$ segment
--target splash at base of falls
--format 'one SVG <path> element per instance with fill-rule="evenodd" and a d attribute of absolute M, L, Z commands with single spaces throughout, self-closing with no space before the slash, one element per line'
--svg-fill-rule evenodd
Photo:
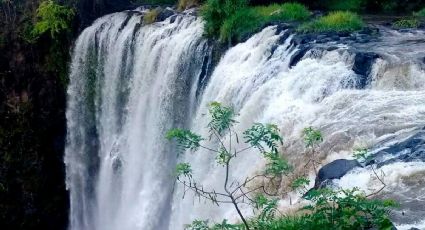
<path fill-rule="evenodd" d="M 300 171 L 306 159 L 300 139 L 302 128 L 313 126 L 321 130 L 325 138 L 319 157 L 324 165 L 336 159 L 351 158 L 351 151 L 357 146 L 372 148 L 387 138 L 425 125 L 425 72 L 422 65 L 410 56 L 401 57 L 400 47 L 385 51 L 378 44 L 367 51 L 379 54 L 372 62 L 366 77 L 355 71 L 356 53 L 351 48 L 343 46 L 330 50 L 312 47 L 292 66 L 293 57 L 301 49 L 292 41 L 295 35 L 271 25 L 245 42 L 229 49 L 215 67 L 210 77 L 208 72 L 211 68 L 212 48 L 202 36 L 203 22 L 190 14 L 176 14 L 162 22 L 142 26 L 142 13 L 128 13 L 124 12 L 106 16 L 98 20 L 81 34 L 75 46 L 71 71 L 67 114 L 68 132 L 65 162 L 67 167 L 67 184 L 71 198 L 70 229 L 86 230 L 180 229 L 195 219 L 208 219 L 216 221 L 226 218 L 232 221 L 238 220 L 236 214 L 231 207 L 224 205 L 219 207 L 188 196 L 183 200 L 181 188 L 174 187 L 173 168 L 178 161 L 190 162 L 196 178 L 206 188 L 222 187 L 223 169 L 215 163 L 215 157 L 200 151 L 194 155 L 176 156 L 173 145 L 165 140 L 165 132 L 174 127 L 189 128 L 200 134 L 206 134 L 207 118 L 204 114 L 208 103 L 218 101 L 235 109 L 238 114 L 236 132 L 242 132 L 255 122 L 274 123 L 280 127 L 284 141 L 282 148 L 286 158 Z M 425 166 L 420 160 L 405 163 L 393 162 L 382 167 L 387 176 L 388 185 L 382 196 L 407 200 L 404 196 L 419 188 L 412 186 L 415 176 L 425 172 Z M 231 167 L 231 179 L 241 179 L 262 168 L 264 163 L 255 152 L 248 152 Z M 335 183 L 345 188 L 357 186 L 365 189 L 374 183 L 367 167 L 352 171 Z M 420 220 L 397 217 L 395 222 L 406 226 Z M 253 215 L 249 207 L 242 207 L 245 214 Z M 412 202 L 425 202 L 418 196 Z M 209 79 L 204 88 L 200 82 Z M 404 35 L 395 34 L 400 41 Z M 356 179 L 361 184 L 352 183 Z M 290 202 L 282 200 L 282 205 Z M 364 44 L 358 50 L 365 49 Z"/>

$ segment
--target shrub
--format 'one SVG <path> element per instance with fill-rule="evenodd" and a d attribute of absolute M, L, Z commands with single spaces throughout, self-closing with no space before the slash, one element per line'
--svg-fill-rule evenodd
<path fill-rule="evenodd" d="M 37 10 L 37 21 L 34 26 L 32 33 L 35 38 L 37 38 L 43 34 L 48 32 L 53 39 L 58 35 L 63 32 L 69 32 L 71 28 L 71 24 L 75 14 L 74 10 L 65 6 L 62 6 L 56 3 L 52 0 L 46 0 L 41 3 Z"/>
<path fill-rule="evenodd" d="M 410 19 L 401 19 L 393 23 L 393 27 L 399 29 L 411 28 L 415 28 L 419 27 L 420 23 L 418 19 L 412 18 Z"/>
<path fill-rule="evenodd" d="M 354 13 L 341 11 L 336 11 L 338 12 L 333 12 L 316 20 L 312 22 L 306 23 L 297 30 L 304 32 L 326 32 L 330 31 L 341 32 L 350 32 L 362 29 L 364 24 L 362 20 L 358 15 Z"/>
<path fill-rule="evenodd" d="M 247 6 L 247 0 L 208 0 L 206 4 L 201 8 L 201 14 L 204 19 L 205 23 L 205 34 L 210 37 L 220 35 L 220 30 L 226 19 L 227 19 L 236 12 L 241 9 Z"/>
<path fill-rule="evenodd" d="M 143 20 L 144 24 L 151 24 L 155 22 L 160 12 L 160 9 L 151 9 L 144 15 Z"/>
<path fill-rule="evenodd" d="M 267 6 L 248 7 L 242 8 L 237 11 L 224 21 L 220 29 L 220 40 L 223 41 L 233 40 L 240 41 L 247 36 L 256 32 L 269 22 L 274 21 L 297 21 L 306 20 L 310 15 L 310 13 L 304 5 L 297 3 L 286 3 L 281 5 L 275 4 Z"/>
<path fill-rule="evenodd" d="M 313 205 L 306 206 L 302 209 L 311 212 L 308 214 L 303 216 L 303 221 L 307 226 L 317 226 L 313 229 L 364 229 L 374 227 L 380 229 L 389 229 L 392 225 L 392 224 L 388 216 L 390 208 L 395 207 L 396 203 L 391 200 L 386 200 L 368 199 L 363 193 L 359 193 L 358 189 L 348 190 L 343 190 L 335 191 L 328 189 L 310 191 L 305 197 L 305 199 L 312 201 Z"/>
<path fill-rule="evenodd" d="M 307 8 L 303 5 L 298 3 L 286 3 L 280 6 L 282 12 L 278 14 L 278 19 L 288 21 L 300 21 L 308 19 L 310 15 L 310 13 Z"/>
<path fill-rule="evenodd" d="M 275 215 L 277 211 L 275 201 L 266 199 L 261 199 L 262 211 L 258 216 L 250 220 L 250 229 L 263 230 L 296 230 L 303 229 L 307 230 L 328 229 L 343 229 L 347 230 L 370 229 L 392 229 L 392 224 L 389 218 L 390 209 L 398 206 L 395 202 L 391 200 L 368 199 L 364 194 L 360 193 L 356 189 L 350 190 L 342 190 L 334 191 L 327 189 L 321 190 L 313 190 L 305 196 L 306 200 L 311 200 L 312 204 L 302 208 L 295 214 L 279 217 Z M 233 225 L 229 224 L 224 219 L 223 223 L 210 226 L 207 221 L 201 221 L 197 220 L 190 225 L 186 226 L 186 229 L 193 230 L 207 230 L 230 229 L 240 230 L 245 228 L 237 224 Z M 226 228 L 223 229 L 224 223 Z"/>
<path fill-rule="evenodd" d="M 259 6 L 254 8 L 256 13 L 267 19 L 287 21 L 302 21 L 308 19 L 310 15 L 310 13 L 307 8 L 303 5 L 298 3 L 285 3 L 281 5 L 275 4 L 274 4 L 267 6 Z"/>
<path fill-rule="evenodd" d="M 235 40 L 240 41 L 246 36 L 255 32 L 261 27 L 264 22 L 263 18 L 258 14 L 251 8 L 244 8 L 239 10 L 229 18 L 225 20 L 220 30 L 220 40 L 223 41 Z"/>
<path fill-rule="evenodd" d="M 217 191 L 216 188 L 204 188 L 201 184 L 197 183 L 192 175 L 192 170 L 190 164 L 186 163 L 178 163 L 175 172 L 177 182 L 184 186 L 184 191 L 192 191 L 195 196 L 208 200 L 217 205 L 224 203 L 229 203 L 233 205 L 246 229 L 250 229 L 249 224 L 238 206 L 246 201 L 251 201 L 252 195 L 263 191 L 271 196 L 277 196 L 278 190 L 272 192 L 269 185 L 275 181 L 282 181 L 284 176 L 292 170 L 287 161 L 281 157 L 279 150 L 279 144 L 282 144 L 283 140 L 276 125 L 256 123 L 244 132 L 241 139 L 234 128 L 236 114 L 232 108 L 223 106 L 217 102 L 212 102 L 209 107 L 210 122 L 208 124 L 209 137 L 204 138 L 188 130 L 176 129 L 170 130 L 165 137 L 176 140 L 179 148 L 184 151 L 187 150 L 196 151 L 201 148 L 215 155 L 216 163 L 223 166 L 224 173 L 223 184 L 224 191 Z M 264 171 L 240 181 L 229 179 L 230 171 L 230 166 L 237 158 L 245 155 L 242 153 L 251 148 L 262 155 L 267 162 Z M 257 208 L 262 210 L 262 216 L 268 216 L 273 215 L 277 205 L 277 199 L 269 200 L 263 195 L 259 195 L 255 201 Z M 208 229 L 206 221 L 197 221 L 188 226 L 189 229 Z M 217 229 L 235 229 L 225 220 L 220 224 L 216 224 Z M 216 148 L 212 147 L 206 147 L 206 143 L 203 141 L 207 139 L 213 140 L 220 144 Z M 236 144 L 239 140 L 243 140 L 249 147 L 239 149 Z"/>

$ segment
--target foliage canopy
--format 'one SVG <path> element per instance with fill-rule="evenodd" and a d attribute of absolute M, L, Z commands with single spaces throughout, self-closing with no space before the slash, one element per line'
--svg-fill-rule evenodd
<path fill-rule="evenodd" d="M 52 0 L 44 0 L 39 6 L 37 10 L 37 21 L 34 26 L 33 33 L 34 37 L 38 37 L 46 33 L 50 33 L 50 37 L 54 38 L 61 33 L 70 31 L 71 27 L 72 21 L 75 15 L 75 11 L 71 8 L 64 6 L 58 4 Z"/>

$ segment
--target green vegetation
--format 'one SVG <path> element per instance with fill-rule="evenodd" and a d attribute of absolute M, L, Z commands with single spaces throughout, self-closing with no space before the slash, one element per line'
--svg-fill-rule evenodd
<path fill-rule="evenodd" d="M 36 38 L 46 33 L 50 33 L 50 36 L 53 38 L 57 37 L 61 33 L 70 31 L 72 22 L 75 15 L 74 9 L 63 6 L 56 3 L 52 0 L 47 0 L 42 2 L 39 6 L 37 10 L 37 21 L 34 26 L 33 32 L 33 36 Z"/>
<path fill-rule="evenodd" d="M 265 23 L 263 19 L 260 15 L 255 12 L 253 8 L 242 8 L 234 14 L 224 21 L 224 22 L 220 29 L 220 41 L 228 41 L 235 40 L 240 41 L 246 36 L 251 34 L 255 32 Z"/>
<path fill-rule="evenodd" d="M 155 22 L 160 12 L 160 9 L 151 9 L 144 15 L 143 20 L 144 24 L 151 24 Z"/>
<path fill-rule="evenodd" d="M 425 18 L 425 8 L 422 8 L 422 9 L 416 12 L 414 12 L 414 16 L 420 18 Z"/>
<path fill-rule="evenodd" d="M 252 195 L 260 195 L 259 191 L 265 191 L 269 194 L 277 193 L 277 188 L 270 188 L 269 184 L 279 184 L 283 176 L 289 173 L 291 169 L 290 165 L 282 158 L 277 146 L 282 143 L 282 138 L 279 134 L 279 130 L 276 125 L 268 124 L 255 124 L 244 132 L 241 136 L 248 147 L 237 149 L 235 144 L 242 140 L 233 128 L 236 121 L 233 109 L 223 106 L 220 103 L 212 102 L 209 107 L 210 122 L 207 127 L 211 136 L 210 138 L 220 143 L 218 148 L 208 147 L 203 141 L 206 139 L 188 130 L 176 129 L 170 130 L 165 137 L 176 140 L 180 150 L 183 151 L 188 150 L 195 151 L 203 149 L 216 155 L 216 163 L 224 168 L 225 176 L 223 182 L 224 192 L 219 192 L 214 189 L 208 190 L 194 180 L 192 176 L 192 170 L 189 164 L 184 162 L 177 165 L 176 170 L 176 178 L 179 183 L 183 185 L 185 190 L 191 190 L 195 196 L 209 200 L 215 204 L 228 203 L 232 204 L 239 215 L 245 229 L 250 229 L 250 225 L 240 210 L 239 205 L 247 200 L 251 200 Z M 230 181 L 230 165 L 243 153 L 250 149 L 254 149 L 263 156 L 267 163 L 264 171 L 240 181 Z M 201 229 L 205 222 L 200 221 L 195 223 L 193 229 Z M 265 200 L 265 203 L 259 204 L 263 209 L 269 202 Z M 225 220 L 222 225 L 229 225 Z"/>
<path fill-rule="evenodd" d="M 304 229 L 308 230 L 325 229 L 342 229 L 353 230 L 373 228 L 382 229 L 391 229 L 392 224 L 388 216 L 390 208 L 395 207 L 395 202 L 391 200 L 373 200 L 367 199 L 365 195 L 359 192 L 355 189 L 351 190 L 344 190 L 334 191 L 327 189 L 321 190 L 314 190 L 308 193 L 304 198 L 312 203 L 304 207 L 295 215 L 282 217 L 278 217 L 274 214 L 265 218 L 261 216 L 254 218 L 251 222 L 254 229 L 263 230 L 293 230 Z"/>
<path fill-rule="evenodd" d="M 393 23 L 393 27 L 399 29 L 415 28 L 419 27 L 420 23 L 418 19 L 414 18 L 408 18 L 404 19 L 401 19 Z"/>
<path fill-rule="evenodd" d="M 357 14 L 345 11 L 339 11 L 335 12 L 332 12 L 327 15 L 320 18 L 311 22 L 306 23 L 299 28 L 299 31 L 306 32 L 326 32 L 330 31 L 341 32 L 350 32 L 362 29 L 364 25 L 363 21 Z"/>
<path fill-rule="evenodd" d="M 210 37 L 216 36 L 220 34 L 221 27 L 223 26 L 225 20 L 231 17 L 234 13 L 243 8 L 247 6 L 247 0 L 208 0 L 205 5 L 202 6 L 201 14 L 205 21 L 205 34 Z"/>
<path fill-rule="evenodd" d="M 254 8 L 257 13 L 258 14 L 265 18 L 274 20 L 289 21 L 301 21 L 309 19 L 310 13 L 307 8 L 303 5 L 298 3 L 283 3 L 285 4 L 277 5 L 279 4 L 274 4 L 267 6 L 259 6 Z"/>
<path fill-rule="evenodd" d="M 221 12 L 221 16 L 216 12 L 219 12 L 218 8 L 224 7 L 217 4 L 216 0 L 210 0 L 204 8 L 203 13 L 204 18 L 206 21 L 206 35 L 213 36 L 219 35 L 220 41 L 234 41 L 232 40 L 240 41 L 245 37 L 255 32 L 268 23 L 275 21 L 302 21 L 308 19 L 310 13 L 304 5 L 297 3 L 285 3 L 280 5 L 276 4 L 266 6 L 248 7 L 244 1 L 238 2 L 240 7 L 234 7 L 226 11 L 226 6 Z"/>
<path fill-rule="evenodd" d="M 219 223 L 210 223 L 206 220 L 195 220 L 184 228 L 188 230 L 247 230 L 251 229 L 262 230 L 293 230 L 304 229 L 308 230 L 325 229 L 345 229 L 349 230 L 366 229 L 391 229 L 392 224 L 388 216 L 391 208 L 396 207 L 395 201 L 389 200 L 383 200 L 369 199 L 357 189 L 333 191 L 329 189 L 313 190 L 307 191 L 310 181 L 304 177 L 295 178 L 289 186 L 292 190 L 304 194 L 304 198 L 310 203 L 293 214 L 282 216 L 278 209 L 278 199 L 284 195 L 278 188 L 285 178 L 292 172 L 292 168 L 286 160 L 282 158 L 279 149 L 283 139 L 277 126 L 270 124 L 255 124 L 243 133 L 243 140 L 248 146 L 237 150 L 235 144 L 241 141 L 232 126 L 237 122 L 234 118 L 236 114 L 231 108 L 223 106 L 219 103 L 213 101 L 209 108 L 210 122 L 207 127 L 209 131 L 210 138 L 205 138 L 188 130 L 176 129 L 171 130 L 167 133 L 166 138 L 176 140 L 179 148 L 179 154 L 187 150 L 194 152 L 202 149 L 216 155 L 216 163 L 223 167 L 225 174 L 223 181 L 224 192 L 219 191 L 214 188 L 205 188 L 194 180 L 191 165 L 185 162 L 177 164 L 175 171 L 176 181 L 183 185 L 185 191 L 192 191 L 195 196 L 208 200 L 217 205 L 228 203 L 232 203 L 240 218 L 242 223 L 230 224 L 226 219 Z M 240 181 L 230 181 L 230 166 L 236 160 L 243 155 L 242 153 L 250 149 L 255 150 L 262 155 L 267 162 L 264 171 Z M 323 140 L 323 136 L 319 130 L 310 127 L 303 130 L 304 141 L 307 148 L 314 153 L 316 148 Z M 239 207 L 241 203 L 249 204 L 255 211 L 255 216 L 249 220 L 242 213 Z M 364 159 L 367 155 L 367 151 L 363 149 L 355 152 L 356 157 Z M 206 139 L 216 142 L 219 146 L 215 148 L 207 146 Z"/>
<path fill-rule="evenodd" d="M 30 43 L 36 43 L 44 35 L 48 35 L 51 45 L 48 53 L 45 57 L 45 68 L 46 70 L 57 74 L 63 86 L 66 87 L 68 81 L 67 70 L 68 72 L 67 60 L 69 59 L 67 51 L 68 47 L 64 47 L 63 44 L 69 44 L 75 13 L 74 9 L 59 4 L 52 0 L 43 0 L 40 4 L 36 11 L 36 21 L 34 25 L 27 23 L 24 29 L 24 40 Z"/>

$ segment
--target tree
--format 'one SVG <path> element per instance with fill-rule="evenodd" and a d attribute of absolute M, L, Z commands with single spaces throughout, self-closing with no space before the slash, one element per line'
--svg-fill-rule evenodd
<path fill-rule="evenodd" d="M 207 126 L 209 133 L 209 140 L 215 139 L 219 143 L 217 148 L 205 145 L 205 138 L 188 130 L 180 129 L 170 130 L 167 134 L 167 138 L 176 140 L 179 148 L 179 153 L 189 150 L 193 152 L 204 149 L 211 153 L 216 155 L 216 162 L 223 167 L 225 174 L 223 181 L 223 191 L 218 191 L 214 188 L 209 190 L 205 188 L 194 179 L 191 164 L 184 162 L 177 164 L 175 171 L 177 182 L 184 186 L 184 195 L 189 191 L 193 192 L 195 196 L 211 201 L 218 205 L 225 203 L 232 204 L 241 219 L 242 224 L 230 224 L 225 220 L 210 226 L 207 220 L 195 220 L 185 228 L 192 230 L 228 230 L 255 229 L 259 230 L 298 229 L 343 229 L 352 230 L 376 227 L 380 229 L 392 229 L 392 224 L 389 218 L 390 209 L 398 205 L 392 200 L 367 199 L 383 190 L 386 185 L 382 179 L 383 175 L 378 175 L 376 168 L 372 168 L 373 173 L 384 186 L 373 194 L 367 195 L 355 188 L 351 190 L 338 189 L 334 191 L 330 189 L 308 190 L 309 179 L 304 177 L 295 178 L 290 185 L 291 190 L 300 192 L 309 203 L 298 211 L 295 215 L 278 215 L 277 202 L 278 188 L 284 176 L 288 176 L 292 169 L 279 151 L 279 144 L 282 144 L 282 138 L 276 125 L 256 123 L 243 133 L 243 140 L 248 146 L 239 150 L 232 144 L 239 143 L 239 135 L 234 129 L 236 115 L 232 109 L 224 106 L 217 102 L 213 102 L 209 106 L 210 121 Z M 255 175 L 247 177 L 244 181 L 230 181 L 230 166 L 244 151 L 255 150 L 263 156 L 267 162 L 264 171 Z M 315 171 L 317 162 L 316 157 L 317 152 L 316 148 L 323 142 L 323 137 L 320 131 L 311 127 L 303 129 L 303 138 L 309 159 L 306 165 L 312 164 Z M 261 210 L 256 216 L 248 220 L 242 213 L 240 209 L 240 204 L 248 204 L 256 210 Z M 366 149 L 357 149 L 354 154 L 355 159 L 369 160 Z"/>
<path fill-rule="evenodd" d="M 282 140 L 277 126 L 272 124 L 265 124 L 257 123 L 243 133 L 243 140 L 248 146 L 239 150 L 232 144 L 239 143 L 239 134 L 234 130 L 235 118 L 235 113 L 232 108 L 224 106 L 217 102 L 213 102 L 209 106 L 210 121 L 207 127 L 210 135 L 209 139 L 215 139 L 219 144 L 218 148 L 210 147 L 204 144 L 205 138 L 188 130 L 178 129 L 170 130 L 167 134 L 167 139 L 175 139 L 181 151 L 196 151 L 200 149 L 204 149 L 216 155 L 216 162 L 224 167 L 225 175 L 223 182 L 223 191 L 212 190 L 208 190 L 194 180 L 190 164 L 186 163 L 178 163 L 176 169 L 176 180 L 184 186 L 185 193 L 189 190 L 194 192 L 195 196 L 201 197 L 211 201 L 217 205 L 225 203 L 232 204 L 237 212 L 246 230 L 251 229 L 247 220 L 241 211 L 239 205 L 243 203 L 247 203 L 253 205 L 262 210 L 262 215 L 268 215 L 274 211 L 277 204 L 277 200 L 269 200 L 263 194 L 271 196 L 277 195 L 277 189 L 269 187 L 276 187 L 275 182 L 281 182 L 283 176 L 291 171 L 291 167 L 278 150 Z M 248 177 L 243 181 L 234 181 L 230 182 L 229 173 L 231 163 L 244 152 L 250 150 L 255 150 L 263 156 L 267 162 L 264 171 L 258 174 Z M 199 221 L 195 223 L 201 225 L 206 223 Z"/>
<path fill-rule="evenodd" d="M 75 15 L 74 9 L 63 6 L 58 4 L 52 0 L 44 0 L 39 6 L 37 10 L 37 21 L 32 32 L 34 37 L 37 38 L 42 35 L 48 32 L 50 33 L 50 37 L 54 39 L 57 36 L 63 32 L 69 32 L 71 28 L 72 21 Z"/>

